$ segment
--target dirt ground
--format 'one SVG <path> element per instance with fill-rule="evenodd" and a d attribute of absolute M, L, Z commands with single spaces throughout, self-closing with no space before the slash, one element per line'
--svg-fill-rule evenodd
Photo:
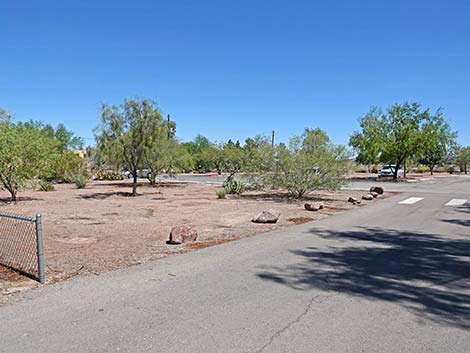
<path fill-rule="evenodd" d="M 378 201 L 365 201 L 359 206 L 346 202 L 349 196 L 361 197 L 361 191 L 341 191 L 333 193 L 322 192 L 310 194 L 303 200 L 291 200 L 284 192 L 247 192 L 240 196 L 227 195 L 227 199 L 218 200 L 215 193 L 217 187 L 212 185 L 177 183 L 164 183 L 155 188 L 145 184 L 138 188 L 139 196 L 130 198 L 131 183 L 126 182 L 94 182 L 88 183 L 86 188 L 80 190 L 69 184 L 56 185 L 55 190 L 50 192 L 26 191 L 20 193 L 18 202 L 14 204 L 7 202 L 8 194 L 0 191 L 0 211 L 33 216 L 37 213 L 42 213 L 47 282 L 51 283 L 80 275 L 90 275 L 143 263 L 173 254 L 226 242 L 273 229 L 320 219 L 333 213 Z M 35 282 L 0 266 L 0 296 L 37 285 Z M 198 242 L 180 245 L 170 245 L 166 244 L 171 227 L 184 224 L 193 225 L 199 234 Z M 280 211 L 281 217 L 277 224 L 257 224 L 250 222 L 253 216 L 268 207 Z M 317 212 L 305 211 L 302 204 L 309 201 L 323 201 L 325 208 Z"/>

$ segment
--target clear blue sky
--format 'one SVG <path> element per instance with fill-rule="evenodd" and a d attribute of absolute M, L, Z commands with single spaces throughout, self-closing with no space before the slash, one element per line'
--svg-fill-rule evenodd
<path fill-rule="evenodd" d="M 61 122 L 92 143 L 92 130 L 98 123 L 100 102 L 116 104 L 133 95 L 156 99 L 164 113 L 169 113 L 177 123 L 177 135 L 185 141 L 200 133 L 214 140 L 241 139 L 275 130 L 280 140 L 287 140 L 289 136 L 301 133 L 304 127 L 324 128 L 336 143 L 346 143 L 351 133 L 357 126 L 357 119 L 373 105 L 385 107 L 395 102 L 416 100 L 433 109 L 442 106 L 454 129 L 459 130 L 459 143 L 470 145 L 470 0 L 441 1 L 379 1 L 280 1 L 266 0 L 208 1 L 98 0 L 94 1 L 62 0 L 51 1 L 1 0 L 0 7 L 0 106 L 12 112 L 20 119 L 37 119 L 56 124 Z"/>

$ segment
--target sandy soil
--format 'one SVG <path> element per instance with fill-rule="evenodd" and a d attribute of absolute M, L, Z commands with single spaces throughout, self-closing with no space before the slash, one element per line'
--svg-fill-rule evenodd
<path fill-rule="evenodd" d="M 215 194 L 216 187 L 212 185 L 173 183 L 165 183 L 156 188 L 145 184 L 138 188 L 139 196 L 130 198 L 131 185 L 127 182 L 90 182 L 84 190 L 76 189 L 74 185 L 58 184 L 53 192 L 27 191 L 20 193 L 19 203 L 13 204 L 7 203 L 8 194 L 0 191 L 0 211 L 32 216 L 41 212 L 43 219 L 45 258 L 48 283 L 54 282 L 80 275 L 96 274 L 153 260 L 172 254 L 217 244 L 280 227 L 316 220 L 337 212 L 356 207 L 346 201 L 350 195 L 360 198 L 363 193 L 353 191 L 330 193 L 326 192 L 311 194 L 301 201 L 289 199 L 284 192 L 248 192 L 240 196 L 230 196 L 220 201 Z M 6 294 L 36 285 L 36 282 L 0 267 L 0 293 Z M 186 224 L 195 226 L 199 235 L 198 241 L 192 244 L 176 245 L 166 245 L 171 226 Z M 282 213 L 278 224 L 255 224 L 250 221 L 255 214 L 270 207 Z M 326 207 L 317 213 L 303 210 L 303 204 L 309 200 L 321 200 Z"/>

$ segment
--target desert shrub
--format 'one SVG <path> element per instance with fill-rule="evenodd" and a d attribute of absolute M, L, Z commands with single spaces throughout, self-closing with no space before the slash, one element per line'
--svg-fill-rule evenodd
<path fill-rule="evenodd" d="M 232 180 L 224 184 L 224 191 L 229 194 L 235 194 L 239 195 L 240 194 L 245 190 L 245 187 L 243 183 L 239 181 L 233 180 Z"/>
<path fill-rule="evenodd" d="M 121 172 L 117 171 L 103 170 L 99 170 L 95 175 L 95 179 L 97 180 L 106 181 L 124 180 L 124 176 Z"/>
<path fill-rule="evenodd" d="M 429 169 L 428 167 L 420 165 L 420 166 L 417 167 L 416 172 L 419 173 L 424 173 L 428 171 Z"/>
<path fill-rule="evenodd" d="M 39 188 L 41 191 L 45 191 L 45 192 L 54 190 L 54 184 L 50 182 L 41 180 L 39 183 Z"/>
<path fill-rule="evenodd" d="M 74 182 L 78 189 L 82 189 L 86 187 L 87 181 L 88 181 L 86 177 L 82 175 L 78 175 L 73 178 L 73 182 Z"/>
<path fill-rule="evenodd" d="M 379 171 L 378 167 L 377 165 L 373 165 L 371 168 L 371 173 L 377 174 Z"/>
<path fill-rule="evenodd" d="M 445 171 L 451 174 L 455 172 L 455 170 L 454 166 L 448 165 L 450 166 L 446 166 L 445 168 Z"/>
<path fill-rule="evenodd" d="M 274 158 L 275 166 L 273 170 L 261 176 L 260 183 L 266 187 L 286 189 L 294 198 L 300 198 L 308 192 L 315 190 L 327 190 L 332 191 L 337 190 L 346 183 L 345 176 L 349 169 L 348 159 L 350 155 L 344 146 L 336 145 L 332 144 L 325 132 L 319 129 L 306 129 L 303 135 L 291 138 L 289 146 L 278 144 Z"/>
<path fill-rule="evenodd" d="M 216 193 L 218 199 L 225 199 L 226 197 L 226 191 L 223 189 L 219 189 L 221 190 L 217 190 Z"/>
<path fill-rule="evenodd" d="M 82 174 L 85 169 L 85 160 L 72 152 L 68 151 L 65 151 L 59 154 L 58 154 L 50 161 L 50 165 L 47 173 L 43 173 L 41 176 L 44 180 L 51 181 L 63 182 L 68 183 L 73 182 L 75 175 Z"/>

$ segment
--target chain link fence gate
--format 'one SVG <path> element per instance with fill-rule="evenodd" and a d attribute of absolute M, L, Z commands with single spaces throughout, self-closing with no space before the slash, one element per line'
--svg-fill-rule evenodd
<path fill-rule="evenodd" d="M 42 235 L 42 224 L 41 215 L 37 214 L 35 218 L 8 213 L 0 212 L 0 264 L 6 267 L 17 271 L 23 274 L 36 279 L 43 284 L 45 281 L 45 276 Z"/>

